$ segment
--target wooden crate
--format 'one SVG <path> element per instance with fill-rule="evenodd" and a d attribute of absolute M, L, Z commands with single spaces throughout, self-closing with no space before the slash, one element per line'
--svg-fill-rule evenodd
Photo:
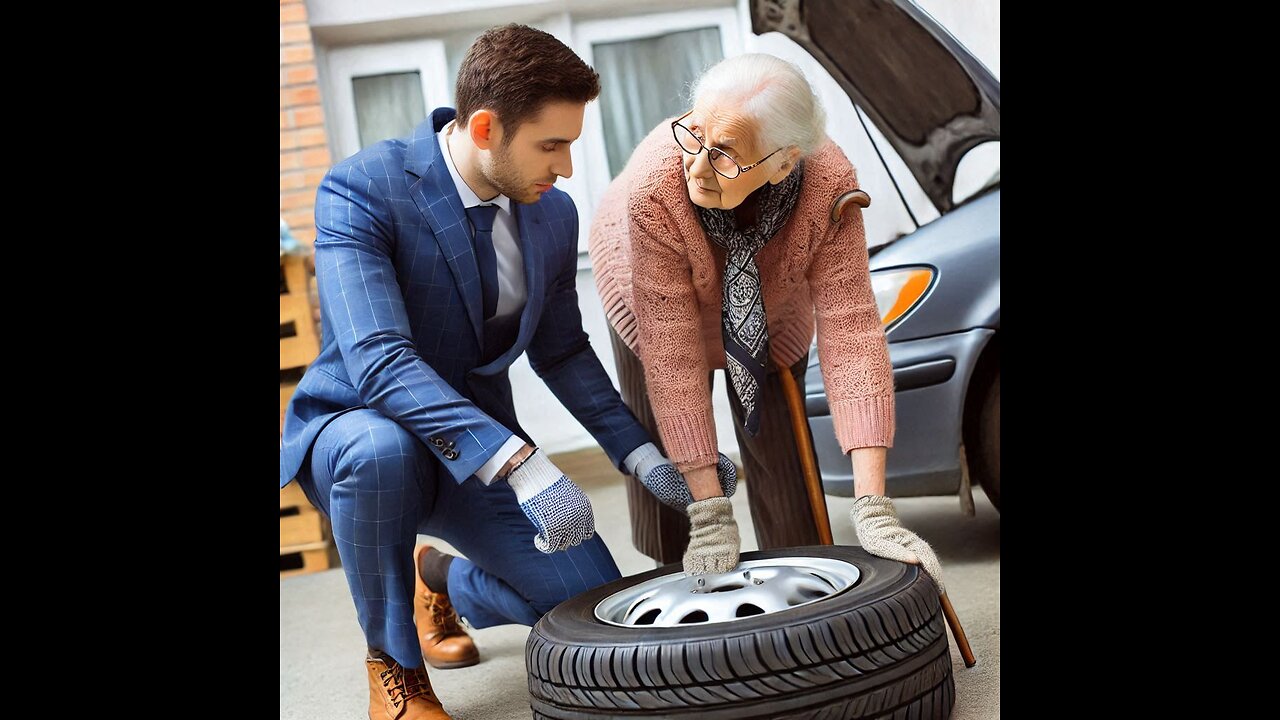
<path fill-rule="evenodd" d="M 286 255 L 281 258 L 280 322 L 281 326 L 280 367 L 282 378 L 280 393 L 280 429 L 282 433 L 286 407 L 297 386 L 296 375 L 318 356 L 319 346 L 312 303 L 307 282 L 309 274 L 305 257 Z M 280 549 L 282 578 L 337 567 L 339 563 L 328 520 L 311 505 L 296 483 L 292 482 L 281 491 L 280 508 Z"/>
<path fill-rule="evenodd" d="M 339 565 L 335 548 L 332 541 L 331 527 L 328 520 L 311 505 L 295 481 L 280 491 L 280 538 L 281 578 L 328 569 Z"/>
<path fill-rule="evenodd" d="M 280 387 L 280 431 L 282 435 L 287 405 L 293 394 L 298 384 L 291 382 L 283 382 Z"/>
<path fill-rule="evenodd" d="M 305 258 L 293 255 L 286 255 L 281 258 L 281 268 L 283 289 L 280 295 L 280 322 L 283 336 L 287 326 L 293 331 L 289 336 L 280 338 L 280 370 L 304 367 L 318 356 L 319 346 L 307 281 L 308 275 Z"/>
<path fill-rule="evenodd" d="M 282 568 L 280 572 L 281 578 L 311 573 L 339 566 L 333 560 L 333 546 L 331 540 L 297 547 L 293 552 L 286 554 L 282 547 Z"/>

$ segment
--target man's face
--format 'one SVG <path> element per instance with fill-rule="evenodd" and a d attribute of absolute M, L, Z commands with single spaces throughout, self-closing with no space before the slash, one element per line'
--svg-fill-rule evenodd
<path fill-rule="evenodd" d="M 536 117 L 521 124 L 512 138 L 495 133 L 495 143 L 490 152 L 480 156 L 481 171 L 487 181 L 501 193 L 520 203 L 535 203 L 550 189 L 558 177 L 570 178 L 573 171 L 569 145 L 579 138 L 582 131 L 585 103 L 555 101 L 544 105 Z"/>

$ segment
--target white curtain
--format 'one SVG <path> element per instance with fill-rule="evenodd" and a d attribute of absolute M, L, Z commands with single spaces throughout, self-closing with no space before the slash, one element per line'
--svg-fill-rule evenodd
<path fill-rule="evenodd" d="M 611 176 L 615 178 L 625 165 L 636 145 L 663 119 L 680 114 L 688 109 L 693 84 L 703 71 L 723 58 L 719 28 L 712 27 L 678 32 L 655 37 L 627 41 L 592 44 L 594 67 L 600 76 L 602 88 L 600 102 L 606 148 Z"/>
<path fill-rule="evenodd" d="M 405 136 L 427 116 L 420 73 L 412 72 L 352 78 L 360 145 L 363 149 L 381 140 Z"/>

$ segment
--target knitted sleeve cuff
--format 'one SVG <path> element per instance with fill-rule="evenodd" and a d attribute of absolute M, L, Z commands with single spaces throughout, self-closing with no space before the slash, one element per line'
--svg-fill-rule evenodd
<path fill-rule="evenodd" d="M 509 475 L 507 481 L 515 492 L 518 502 L 523 503 L 545 490 L 562 477 L 563 473 L 542 453 L 535 450 L 535 454 L 532 455 Z"/>
<path fill-rule="evenodd" d="M 654 443 L 648 442 L 635 449 L 623 460 L 623 464 L 629 474 L 639 477 L 654 467 L 665 462 L 665 459 Z"/>
<path fill-rule="evenodd" d="M 894 397 L 891 393 L 835 403 L 831 407 L 831 411 L 835 433 L 843 452 L 847 454 L 854 449 L 866 447 L 892 447 L 895 433 L 895 412 Z"/>
<path fill-rule="evenodd" d="M 716 465 L 718 461 L 718 449 L 713 418 L 708 410 L 656 417 L 659 432 L 670 460 L 682 474 L 692 469 Z"/>

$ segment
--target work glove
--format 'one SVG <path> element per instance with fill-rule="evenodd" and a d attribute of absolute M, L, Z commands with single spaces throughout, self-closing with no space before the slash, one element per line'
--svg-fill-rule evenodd
<path fill-rule="evenodd" d="M 687 575 L 724 573 L 731 571 L 738 565 L 741 541 L 737 524 L 733 516 L 730 500 L 726 497 L 712 497 L 687 505 L 691 526 L 689 545 L 683 557 L 683 569 Z"/>
<path fill-rule="evenodd" d="M 933 549 L 920 537 L 901 525 L 892 502 L 888 497 L 877 495 L 867 495 L 856 499 L 849 514 L 861 546 L 867 551 L 876 556 L 912 564 L 920 564 L 938 587 L 939 594 L 945 592 L 940 563 Z"/>
<path fill-rule="evenodd" d="M 520 508 L 538 530 L 534 538 L 535 547 L 546 554 L 577 545 L 592 537 L 595 529 L 593 511 L 590 501 L 581 488 L 571 481 L 544 455 L 536 451 L 507 476 L 507 481 L 515 492 Z"/>
<path fill-rule="evenodd" d="M 661 454 L 653 442 L 641 446 L 628 455 L 623 461 L 627 471 L 639 481 L 660 501 L 683 514 L 687 514 L 687 507 L 693 500 L 686 481 L 671 462 Z M 736 468 L 731 460 L 723 454 L 718 454 L 717 475 L 724 497 L 731 497 L 736 490 L 737 478 Z"/>

